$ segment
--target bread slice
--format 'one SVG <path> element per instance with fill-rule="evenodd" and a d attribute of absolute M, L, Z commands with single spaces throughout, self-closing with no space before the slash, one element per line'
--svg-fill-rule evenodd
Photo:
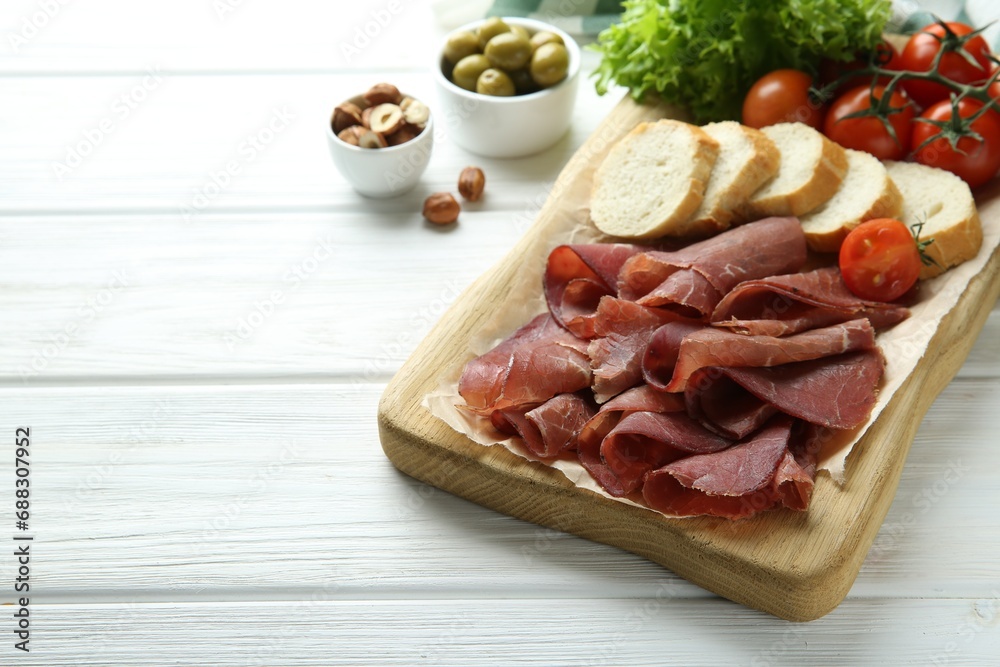
<path fill-rule="evenodd" d="M 600 231 L 614 236 L 637 239 L 686 234 L 684 225 L 700 204 L 719 149 L 718 143 L 698 127 L 674 119 L 641 123 L 613 146 L 595 173 L 591 197 L 591 218 Z"/>
<path fill-rule="evenodd" d="M 812 128 L 802 123 L 782 123 L 766 127 L 761 130 L 776 144 L 781 153 L 781 167 L 776 177 L 755 193 L 741 210 L 741 216 L 746 220 L 755 220 L 770 216 L 799 216 L 814 210 L 832 197 L 845 177 L 848 165 L 845 150 Z"/>
<path fill-rule="evenodd" d="M 982 244 L 982 228 L 977 209 L 969 187 L 961 178 L 947 171 L 915 163 L 886 161 L 885 165 L 888 173 L 897 186 L 903 198 L 903 210 L 901 219 L 907 226 L 923 222 L 920 237 L 921 241 L 932 238 L 934 242 L 925 247 L 925 252 L 940 265 L 924 266 L 920 275 L 921 279 L 933 277 L 952 267 L 976 256 Z"/>
<path fill-rule="evenodd" d="M 749 199 L 752 194 L 776 175 L 780 167 L 781 155 L 775 143 L 762 132 L 732 121 L 705 124 L 702 129 L 720 144 L 720 149 L 700 207 L 685 225 L 690 236 L 706 236 L 726 229 L 737 216 L 737 208 Z"/>
<path fill-rule="evenodd" d="M 847 149 L 848 169 L 839 189 L 827 202 L 815 210 L 800 217 L 808 245 L 812 249 L 821 252 L 837 252 L 844 238 L 849 231 L 865 220 L 884 217 L 898 218 L 902 213 L 902 196 L 881 162 L 869 153 L 855 150 Z"/>

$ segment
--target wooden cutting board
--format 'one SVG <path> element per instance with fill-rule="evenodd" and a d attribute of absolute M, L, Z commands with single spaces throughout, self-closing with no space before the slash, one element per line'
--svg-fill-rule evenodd
<path fill-rule="evenodd" d="M 473 356 L 468 341 L 508 299 L 509 286 L 526 275 L 541 282 L 544 260 L 555 236 L 586 220 L 586 203 L 579 193 L 587 191 L 594 170 L 613 143 L 641 121 L 682 115 L 664 105 L 638 105 L 626 97 L 565 166 L 536 222 L 512 251 L 460 296 L 389 384 L 379 406 L 378 418 L 383 449 L 396 467 L 408 475 L 482 505 L 525 520 L 628 550 L 665 566 L 685 578 L 727 598 L 789 620 L 808 621 L 830 612 L 846 596 L 891 504 L 909 448 L 925 412 L 961 366 L 1000 293 L 1000 252 L 995 251 L 938 329 L 925 356 L 857 446 L 848 461 L 846 484 L 841 488 L 825 474 L 819 476 L 808 512 L 772 511 L 738 523 L 715 518 L 672 519 L 574 487 L 558 470 L 520 458 L 500 446 L 483 447 L 458 434 L 420 405 L 423 398 Z"/>

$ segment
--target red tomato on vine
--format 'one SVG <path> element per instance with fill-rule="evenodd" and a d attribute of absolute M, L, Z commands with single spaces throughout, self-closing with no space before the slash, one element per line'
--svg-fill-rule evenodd
<path fill-rule="evenodd" d="M 958 22 L 947 22 L 929 25 L 910 37 L 898 59 L 899 69 L 921 72 L 930 71 L 938 52 L 945 49 L 939 64 L 938 73 L 955 82 L 965 84 L 978 84 L 986 81 L 993 66 L 989 58 L 990 50 L 986 40 L 969 26 Z M 948 99 L 950 90 L 937 82 L 912 79 L 906 79 L 900 83 L 907 95 L 922 107 L 927 107 L 941 100 Z"/>
<path fill-rule="evenodd" d="M 923 164 L 951 171 L 967 182 L 971 189 L 988 182 L 1000 169 L 1000 114 L 990 111 L 975 117 L 983 108 L 983 104 L 975 100 L 961 99 L 958 103 L 958 116 L 965 121 L 974 118 L 968 125 L 968 130 L 979 136 L 956 136 L 958 129 L 953 122 L 955 114 L 951 100 L 945 100 L 932 105 L 920 117 L 935 123 L 921 122 L 914 123 L 912 142 L 915 160 Z"/>
<path fill-rule="evenodd" d="M 873 88 L 866 84 L 851 89 L 835 100 L 828 111 L 822 131 L 829 138 L 844 147 L 868 152 L 880 159 L 900 160 L 909 152 L 913 120 L 915 113 L 914 109 L 900 93 L 894 92 L 888 101 L 890 108 L 899 110 L 889 113 L 888 118 L 895 136 L 889 132 L 885 125 L 879 118 L 872 116 L 847 119 L 847 115 L 871 109 L 873 96 L 877 104 L 884 97 L 885 89 L 881 84 Z"/>

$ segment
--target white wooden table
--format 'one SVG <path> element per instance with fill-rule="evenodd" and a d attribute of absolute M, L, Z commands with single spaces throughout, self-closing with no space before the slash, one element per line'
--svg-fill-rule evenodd
<path fill-rule="evenodd" d="M 479 159 L 441 140 L 418 191 L 388 202 L 362 199 L 336 174 L 324 147 L 323 126 L 334 103 L 383 79 L 433 101 L 431 62 L 442 31 L 427 3 L 389 0 L 346 4 L 290 0 L 181 0 L 158 4 L 108 0 L 5 0 L 0 17 L 0 438 L 0 602 L 17 611 L 15 537 L 30 535 L 30 653 L 15 649 L 17 618 L 0 613 L 0 665 L 730 665 L 1000 664 L 1000 446 L 1000 311 L 995 310 L 963 369 L 925 417 L 904 472 L 897 499 L 848 599 L 834 612 L 810 624 L 791 624 L 721 599 L 633 555 L 496 514 L 398 474 L 381 452 L 375 422 L 376 403 L 386 382 L 459 291 L 506 253 L 533 218 L 563 164 L 617 100 L 582 84 L 572 131 L 554 148 L 530 159 Z M 453 189 L 459 170 L 471 162 L 487 171 L 488 196 L 450 230 L 433 229 L 419 217 L 420 203 L 430 191 Z M 30 530 L 15 529 L 15 428 L 30 426 Z M 234 160 L 240 173 L 220 176 Z"/>

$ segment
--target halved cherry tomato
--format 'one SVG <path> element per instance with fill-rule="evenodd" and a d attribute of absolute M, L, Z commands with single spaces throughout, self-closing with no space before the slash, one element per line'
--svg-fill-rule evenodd
<path fill-rule="evenodd" d="M 900 160 L 909 152 L 914 109 L 901 94 L 894 92 L 889 100 L 892 108 L 899 108 L 902 110 L 890 113 L 888 117 L 895 134 L 894 139 L 878 117 L 844 118 L 850 114 L 870 108 L 872 94 L 876 100 L 881 100 L 885 92 L 883 85 L 870 88 L 867 84 L 851 89 L 835 100 L 828 111 L 823 130 L 827 137 L 844 147 L 868 152 L 880 159 Z"/>
<path fill-rule="evenodd" d="M 967 182 L 970 188 L 975 188 L 990 180 L 1000 169 L 1000 115 L 990 111 L 972 122 L 970 129 L 982 136 L 982 141 L 969 137 L 962 137 L 957 141 L 957 151 L 947 138 L 939 136 L 940 129 L 928 123 L 916 121 L 911 142 L 915 160 L 923 164 L 951 171 Z M 953 116 L 952 100 L 944 100 L 933 105 L 922 114 L 921 118 L 938 121 L 949 121 Z M 959 117 L 969 118 L 984 106 L 976 100 L 963 99 L 958 102 Z M 937 137 L 922 147 L 918 147 L 932 137 Z"/>
<path fill-rule="evenodd" d="M 863 299 L 888 302 L 900 298 L 916 283 L 922 266 L 919 250 L 911 231 L 901 221 L 890 218 L 880 218 L 863 222 L 847 234 L 841 246 L 839 257 L 839 265 L 844 281 L 851 292 Z"/>
<path fill-rule="evenodd" d="M 979 34 L 966 41 L 963 49 L 971 58 L 971 62 L 961 53 L 953 51 L 943 54 L 938 69 L 939 74 L 958 83 L 982 83 L 987 79 L 992 66 L 989 56 L 989 45 Z M 921 72 L 929 71 L 947 33 L 941 24 L 931 24 L 911 36 L 900 55 L 899 62 L 900 69 Z M 901 81 L 901 86 L 908 96 L 924 108 L 949 97 L 950 92 L 948 88 L 938 83 L 913 79 Z M 945 23 L 955 36 L 962 37 L 974 31 L 969 25 L 956 22 Z"/>
<path fill-rule="evenodd" d="M 782 69 L 768 73 L 755 82 L 744 99 L 742 111 L 742 123 L 755 129 L 783 122 L 802 122 L 818 129 L 823 125 L 823 105 L 809 98 L 808 92 L 813 80 L 809 74 L 795 69 Z"/>

